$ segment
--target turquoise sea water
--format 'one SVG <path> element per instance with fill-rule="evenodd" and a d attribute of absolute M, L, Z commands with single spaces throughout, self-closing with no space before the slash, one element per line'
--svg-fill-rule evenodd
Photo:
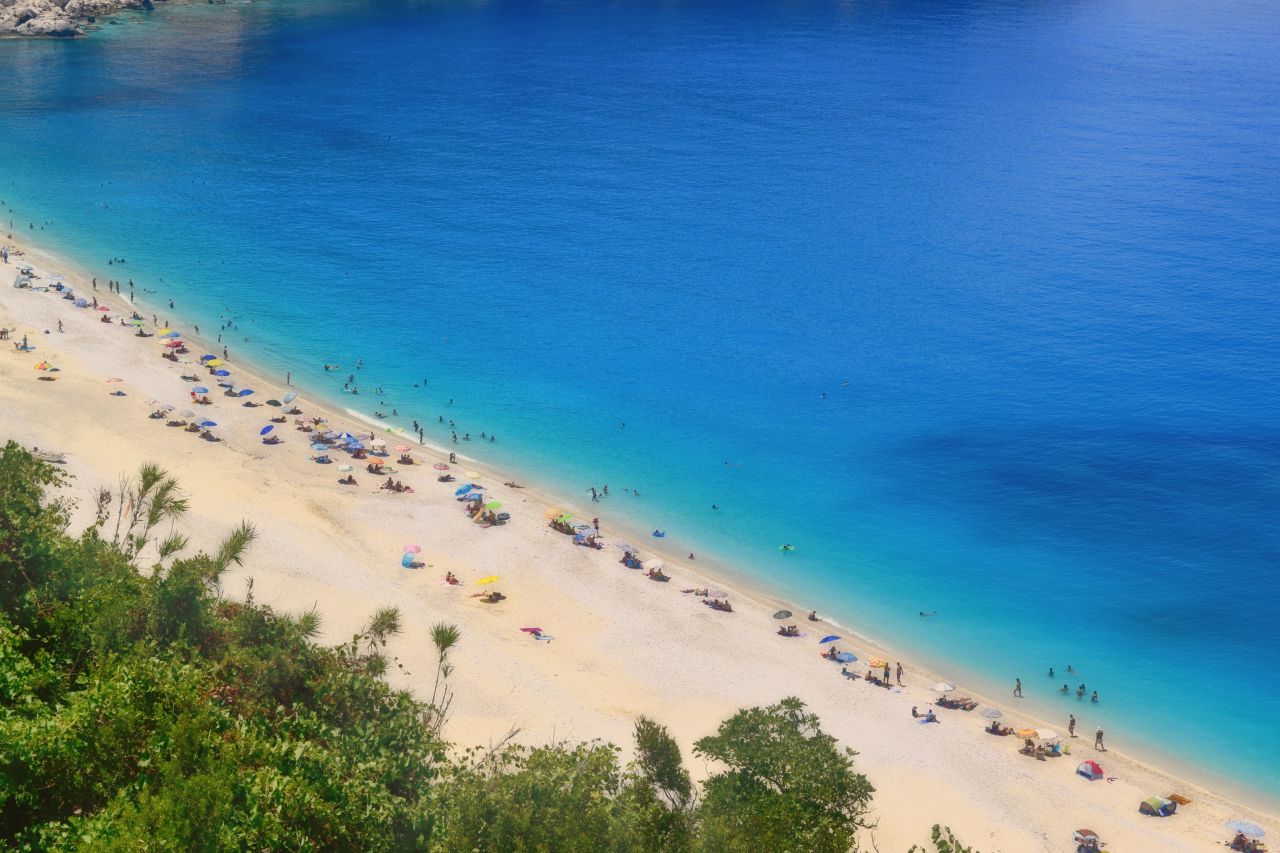
<path fill-rule="evenodd" d="M 1107 728 L 1110 744 L 1162 750 L 1272 796 L 1280 795 L 1280 728 L 1275 727 L 1280 544 L 1280 159 L 1280 19 L 1269 0 L 1080 2 L 680 2 L 276 3 L 177 7 L 119 19 L 78 42 L 0 41 L 0 194 L 17 226 L 105 274 L 130 277 L 209 331 L 230 308 L 229 346 L 332 396 L 360 357 L 360 408 L 392 407 L 421 421 L 455 418 L 460 433 L 496 432 L 499 443 L 463 449 L 586 500 L 586 486 L 611 484 L 600 516 L 667 530 L 669 547 L 712 555 L 955 676 L 998 694 L 1020 675 L 1035 711 Z M 1067 663 L 1102 700 L 1097 706 L 1055 693 Z"/>

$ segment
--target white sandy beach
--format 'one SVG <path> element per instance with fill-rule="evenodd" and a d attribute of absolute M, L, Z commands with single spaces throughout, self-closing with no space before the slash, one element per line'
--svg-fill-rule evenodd
<path fill-rule="evenodd" d="M 285 443 L 265 447 L 257 432 L 278 410 L 226 397 L 196 361 L 198 343 L 180 365 L 161 358 L 161 338 L 140 338 L 91 309 L 77 309 L 60 295 L 10 287 L 19 266 L 29 263 L 38 271 L 75 268 L 11 239 L 27 253 L 0 267 L 0 323 L 37 350 L 17 353 L 11 341 L 0 345 L 0 439 L 63 452 L 84 523 L 93 493 L 150 460 L 167 467 L 190 493 L 192 510 L 183 524 L 198 545 L 209 546 L 244 518 L 260 533 L 245 565 L 224 579 L 225 594 L 242 597 L 250 577 L 256 599 L 283 611 L 318 610 L 327 642 L 344 641 L 380 606 L 399 606 L 405 628 L 391 648 L 403 666 L 389 675 L 397 686 L 429 689 L 434 666 L 428 629 L 440 620 L 458 624 L 464 637 L 455 655 L 455 704 L 447 735 L 463 746 L 498 739 L 515 726 L 524 741 L 601 738 L 628 746 L 633 720 L 645 714 L 667 725 L 686 748 L 738 708 L 798 695 L 820 715 L 827 730 L 860 753 L 856 764 L 874 783 L 878 849 L 901 850 L 926 841 L 932 823 L 949 824 L 964 841 L 986 851 L 1070 850 L 1073 829 L 1090 826 L 1116 851 L 1224 849 L 1226 819 L 1241 817 L 1280 831 L 1280 818 L 1236 803 L 1125 755 L 1123 731 L 1107 731 L 1114 750 L 1094 752 L 1091 729 L 1070 740 L 1071 755 L 1040 761 L 1018 754 L 1019 738 L 986 735 L 981 713 L 938 709 L 941 725 L 919 725 L 909 709 L 933 703 L 936 678 L 905 661 L 905 687 L 886 690 L 840 676 L 840 666 L 819 658 L 817 640 L 831 626 L 807 622 L 799 605 L 735 591 L 733 585 L 669 561 L 670 584 L 655 583 L 619 565 L 619 551 L 582 549 L 546 525 L 551 498 L 500 485 L 510 477 L 461 460 L 452 473 L 477 470 L 488 494 L 513 515 L 509 524 L 484 530 L 471 521 L 432 467 L 448 454 L 438 449 L 413 450 L 421 465 L 395 468 L 413 495 L 377 491 L 382 480 L 356 466 L 357 488 L 338 486 L 338 465 L 315 465 L 307 437 L 290 422 L 276 427 Z M 194 372 L 213 394 L 198 414 L 219 422 L 218 444 L 148 418 L 152 398 L 187 409 L 189 385 L 179 375 Z M 310 398 L 303 387 L 297 402 L 307 416 L 323 416 L 334 430 L 369 433 L 371 426 Z M 1176 791 L 1193 801 L 1167 820 L 1138 814 L 1139 800 Z M 239 385 L 256 388 L 255 402 L 285 393 L 283 388 L 233 361 L 228 368 Z M 715 613 L 682 588 L 729 588 L 735 613 Z M 106 273 L 98 272 L 99 290 L 71 275 L 67 282 L 76 292 L 124 309 L 129 298 L 106 295 Z M 469 597 L 480 590 L 472 581 L 496 573 L 507 600 L 491 606 Z M 772 613 L 781 606 L 795 611 L 805 639 L 779 638 Z M 1078 762 L 1096 758 L 1114 780 L 1089 782 L 1074 773 Z M 405 570 L 399 561 L 407 544 L 421 544 L 423 569 Z M 859 654 L 856 673 L 883 650 L 841 641 Z M 1042 725 L 1005 702 L 1005 723 Z M 42 359 L 57 365 L 56 381 L 37 381 Z M 542 643 L 519 631 L 538 625 L 556 639 Z M 465 581 L 459 588 L 442 584 L 446 570 Z M 386 435 L 390 445 L 414 440 Z"/>

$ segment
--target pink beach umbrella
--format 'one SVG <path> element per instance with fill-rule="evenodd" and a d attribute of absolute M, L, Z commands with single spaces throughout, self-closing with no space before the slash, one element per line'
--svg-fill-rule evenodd
<path fill-rule="evenodd" d="M 421 546 L 416 544 L 414 544 L 405 546 L 404 551 L 409 554 L 419 554 L 422 550 Z"/>

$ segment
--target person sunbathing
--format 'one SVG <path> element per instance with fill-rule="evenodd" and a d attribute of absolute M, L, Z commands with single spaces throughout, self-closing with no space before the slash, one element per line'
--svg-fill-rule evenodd
<path fill-rule="evenodd" d="M 346 476 L 338 480 L 339 483 L 345 485 L 357 485 L 357 481 L 351 473 Z"/>
<path fill-rule="evenodd" d="M 196 423 L 191 423 L 186 427 L 185 431 L 194 433 L 200 431 L 200 427 Z"/>
<path fill-rule="evenodd" d="M 482 600 L 488 603 L 496 603 L 505 599 L 505 595 L 497 591 L 493 591 L 484 596 Z"/>
<path fill-rule="evenodd" d="M 460 585 L 460 581 L 456 577 L 451 571 L 446 573 L 445 582 L 450 585 Z"/>
<path fill-rule="evenodd" d="M 278 436 L 273 435 L 263 439 L 263 444 L 270 445 L 277 445 L 283 442 Z"/>

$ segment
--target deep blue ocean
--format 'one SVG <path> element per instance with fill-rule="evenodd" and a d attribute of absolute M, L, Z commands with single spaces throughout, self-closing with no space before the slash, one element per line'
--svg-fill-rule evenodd
<path fill-rule="evenodd" d="M 499 438 L 462 449 L 586 502 L 588 486 L 611 485 L 601 517 L 668 531 L 667 547 L 728 561 L 805 608 L 816 607 L 965 682 L 1004 695 L 1021 676 L 1030 706 L 1063 725 L 1073 711 L 1085 733 L 1102 724 L 1113 747 L 1157 749 L 1274 796 L 1280 795 L 1280 576 L 1280 19 L 1273 0 L 1100 0 L 957 2 L 370 2 L 275 0 L 271 3 L 179 6 L 118 18 L 79 42 L 0 41 L 0 195 L 15 226 L 105 276 L 132 277 L 150 300 L 214 330 L 229 310 L 239 326 L 223 340 L 306 388 L 368 411 L 381 408 Z M 1100 693 L 1099 705 L 1056 694 L 1064 679 Z M 360 397 L 338 395 L 358 357 Z M 428 438 L 448 442 L 447 425 L 430 424 Z"/>

